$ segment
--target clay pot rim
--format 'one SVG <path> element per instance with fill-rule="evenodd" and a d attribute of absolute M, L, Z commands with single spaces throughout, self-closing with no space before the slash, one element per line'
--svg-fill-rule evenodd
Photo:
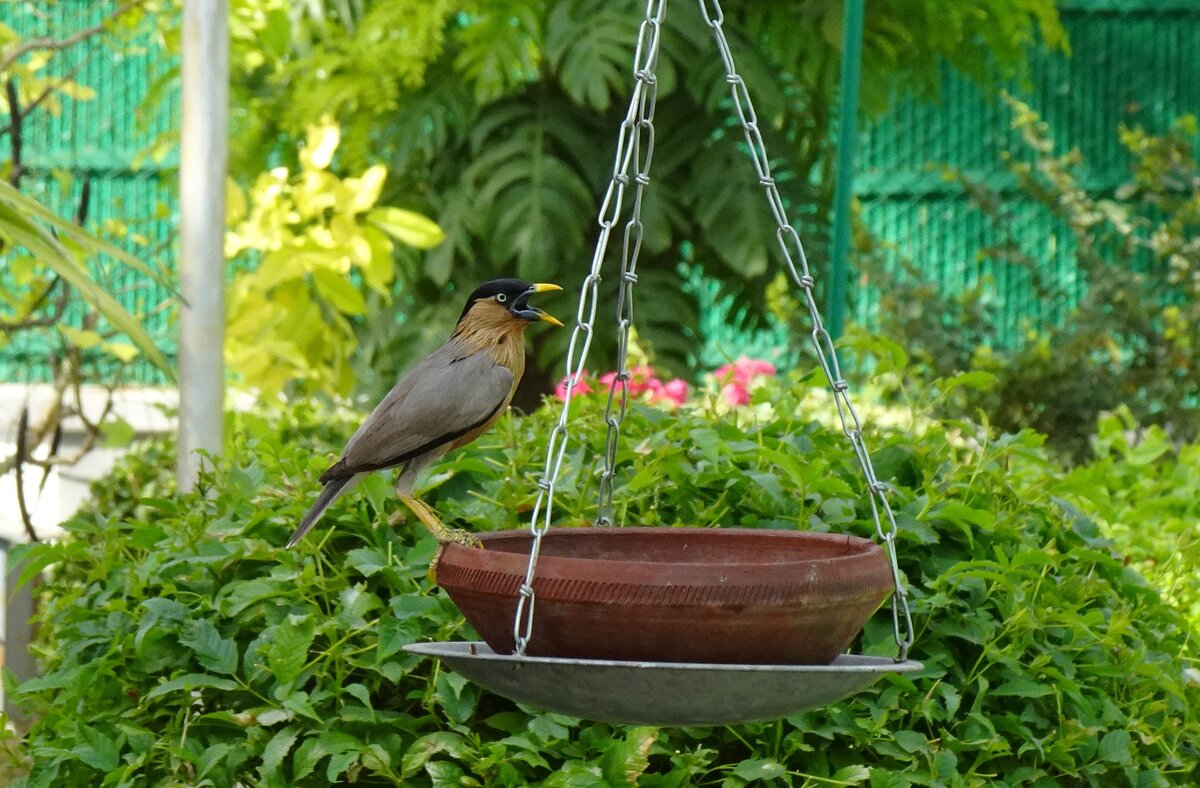
<path fill-rule="evenodd" d="M 786 569 L 791 571 L 808 566 L 857 562 L 867 557 L 884 553 L 881 545 L 870 539 L 846 533 L 837 533 L 732 527 L 658 526 L 620 526 L 609 529 L 612 533 L 651 534 L 658 536 L 717 533 L 758 536 L 766 540 L 788 539 L 845 544 L 853 548 L 845 554 L 819 557 L 798 557 L 775 561 L 704 561 L 686 562 L 608 558 L 592 558 L 541 554 L 539 566 L 546 560 L 557 566 L 581 568 L 619 565 L 626 568 L 678 567 L 692 569 L 743 569 L 770 572 Z M 487 550 L 487 541 L 529 541 L 533 536 L 527 529 L 488 532 L 477 534 L 485 546 L 483 553 L 491 559 L 502 560 L 501 556 L 511 556 L 527 563 L 528 551 Z M 596 534 L 599 527 L 554 526 L 547 531 L 547 536 L 574 538 L 576 534 L 582 537 Z M 457 544 L 448 544 L 447 550 L 469 550 Z"/>

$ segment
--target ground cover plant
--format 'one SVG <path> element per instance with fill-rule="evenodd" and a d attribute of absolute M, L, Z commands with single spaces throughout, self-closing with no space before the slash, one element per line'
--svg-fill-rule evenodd
<path fill-rule="evenodd" d="M 24 551 L 25 575 L 54 567 L 40 594 L 42 677 L 8 688 L 37 718 L 23 748 L 34 760 L 26 785 L 118 784 L 173 785 L 565 785 L 1173 785 L 1200 780 L 1200 689 L 1188 686 L 1185 670 L 1195 655 L 1186 621 L 1104 538 L 1083 509 L 1061 498 L 1068 484 L 1032 432 L 998 436 L 967 422 L 928 422 L 870 434 L 880 477 L 891 481 L 900 525 L 901 566 L 912 588 L 920 675 L 891 678 L 839 704 L 771 723 L 725 728 L 649 728 L 598 724 L 518 707 L 399 649 L 407 642 L 471 637 L 452 605 L 424 576 L 434 545 L 418 528 L 381 526 L 396 507 L 387 478 L 371 478 L 329 513 L 323 527 L 293 552 L 280 547 L 308 502 L 316 477 L 354 424 L 349 415 L 301 405 L 276 414 L 233 417 L 228 456 L 192 495 L 176 496 L 170 476 L 170 446 L 146 445 L 97 488 L 95 505 L 66 524 L 67 539 Z M 623 428 L 618 500 L 625 522 L 814 529 L 872 533 L 845 438 L 817 420 L 812 380 L 762 378 L 750 385 L 748 405 L 731 405 L 715 384 L 681 405 L 634 403 Z M 435 469 L 425 498 L 450 522 L 480 530 L 523 527 L 535 496 L 545 439 L 558 413 L 553 404 L 527 417 L 506 416 L 492 432 Z M 594 469 L 603 440 L 603 392 L 578 398 L 568 468 L 559 484 L 558 523 L 583 526 L 594 516 Z M 883 610 L 868 625 L 857 648 L 870 653 L 892 653 L 890 616 Z"/>

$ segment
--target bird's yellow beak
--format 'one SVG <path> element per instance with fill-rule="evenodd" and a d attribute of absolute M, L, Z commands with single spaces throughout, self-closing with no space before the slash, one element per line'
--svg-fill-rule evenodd
<path fill-rule="evenodd" d="M 559 285 L 551 283 L 535 283 L 530 288 L 531 293 L 540 293 L 558 291 L 563 290 Z M 539 309 L 535 310 L 538 314 L 538 319 L 543 322 L 546 322 L 556 327 L 563 327 L 563 324 L 557 319 Z"/>

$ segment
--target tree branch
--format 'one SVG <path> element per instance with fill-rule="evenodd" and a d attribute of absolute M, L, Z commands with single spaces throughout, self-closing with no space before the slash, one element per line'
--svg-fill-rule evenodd
<path fill-rule="evenodd" d="M 36 542 L 40 541 L 31 520 L 24 494 L 23 461 L 27 452 L 26 435 L 28 427 L 29 415 L 28 404 L 22 410 L 19 417 L 17 438 L 15 475 L 18 506 L 24 528 L 31 542 Z"/>
<path fill-rule="evenodd" d="M 5 90 L 11 119 L 9 124 L 10 136 L 11 164 L 12 168 L 9 177 L 9 184 L 18 189 L 24 170 L 22 159 L 23 137 L 23 121 L 24 111 L 20 104 L 18 92 L 13 78 L 9 77 L 5 82 Z"/>
<path fill-rule="evenodd" d="M 53 93 L 69 82 L 73 81 L 75 77 L 82 68 L 92 57 L 91 52 L 73 66 L 66 74 L 54 81 L 48 83 L 44 89 L 31 101 L 22 110 L 23 115 L 28 115 L 37 108 Z M 9 133 L 14 125 L 10 122 L 8 126 L 0 127 L 0 136 Z M 10 98 L 10 106 L 14 104 Z"/>
<path fill-rule="evenodd" d="M 46 36 L 29 39 L 5 52 L 0 60 L 0 73 L 6 72 L 15 61 L 24 55 L 36 50 L 47 50 L 58 51 L 69 48 L 107 30 L 112 23 L 127 13 L 146 4 L 149 0 L 132 0 L 119 8 L 111 15 L 97 25 L 80 31 L 64 39 L 58 39 Z"/>

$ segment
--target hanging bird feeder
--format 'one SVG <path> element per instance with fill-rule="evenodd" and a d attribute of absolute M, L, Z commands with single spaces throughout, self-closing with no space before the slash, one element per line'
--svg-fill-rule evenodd
<path fill-rule="evenodd" d="M 777 224 L 776 237 L 789 274 L 808 306 L 813 345 L 834 397 L 840 421 L 864 476 L 879 543 L 853 536 L 753 529 L 612 527 L 616 452 L 628 398 L 628 349 L 643 228 L 640 215 L 655 144 L 656 68 L 666 0 L 648 0 L 634 53 L 634 90 L 620 130 L 612 177 L 599 211 L 599 234 L 589 273 L 584 280 L 567 359 L 567 386 L 556 428 L 551 432 L 545 467 L 528 532 L 483 534 L 484 551 L 448 544 L 437 563 L 437 579 L 484 641 L 409 645 L 406 650 L 440 659 L 462 676 L 497 694 L 544 709 L 602 721 L 667 725 L 729 724 L 777 718 L 825 705 L 865 688 L 885 674 L 918 670 L 922 664 L 907 659 L 913 624 L 896 560 L 896 524 L 885 486 L 875 476 L 860 420 L 850 401 L 830 334 L 825 329 L 813 293 L 814 284 L 798 233 L 789 222 L 773 178 L 754 109 L 725 37 L 720 0 L 699 0 L 700 11 L 713 33 L 755 170 Z M 599 483 L 598 527 L 589 529 L 550 528 L 555 488 L 566 453 L 572 392 L 583 379 L 598 306 L 602 266 L 612 232 L 627 202 L 631 205 L 622 240 L 618 314 L 617 373 L 608 393 L 604 466 Z M 890 591 L 896 658 L 847 655 L 842 653 Z"/>

